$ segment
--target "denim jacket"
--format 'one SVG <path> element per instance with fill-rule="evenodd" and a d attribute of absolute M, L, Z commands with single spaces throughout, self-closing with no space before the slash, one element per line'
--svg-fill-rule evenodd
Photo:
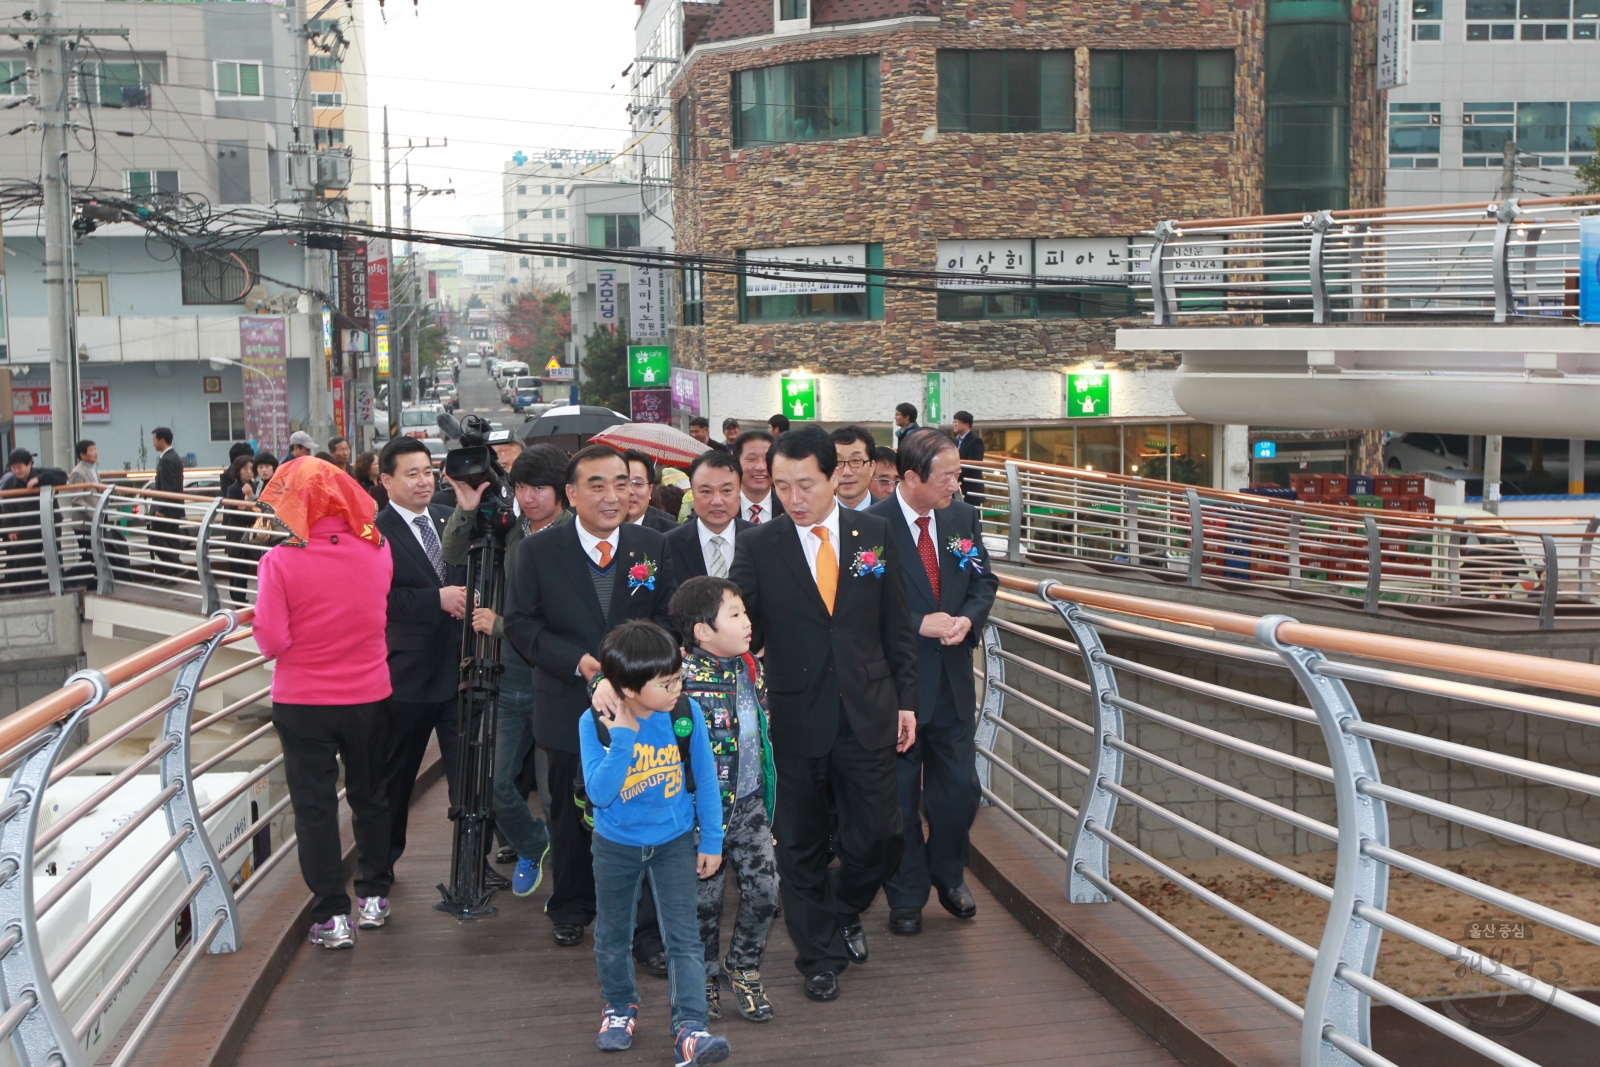
<path fill-rule="evenodd" d="M 739 757 L 739 734 L 737 712 L 737 671 L 749 671 L 755 682 L 758 707 L 758 732 L 761 746 L 762 796 L 770 820 L 775 805 L 775 773 L 768 730 L 766 705 L 767 699 L 765 677 L 759 660 L 746 654 L 735 669 L 725 669 L 717 658 L 699 649 L 688 652 L 683 664 L 684 693 L 698 704 L 705 719 L 717 773 L 725 827 L 736 800 Z"/>

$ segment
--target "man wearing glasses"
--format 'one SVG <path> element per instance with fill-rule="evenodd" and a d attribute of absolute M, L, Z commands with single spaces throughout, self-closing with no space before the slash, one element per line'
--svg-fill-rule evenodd
<path fill-rule="evenodd" d="M 872 477 L 874 473 L 873 454 L 877 446 L 872 434 L 860 425 L 850 425 L 834 430 L 831 435 L 838 454 L 838 477 L 837 498 L 841 507 L 847 510 L 861 511 L 872 505 L 876 498 L 870 491 Z"/>
<path fill-rule="evenodd" d="M 872 476 L 868 486 L 871 499 L 875 502 L 883 500 L 891 495 L 899 483 L 898 463 L 896 451 L 883 446 L 877 446 L 873 452 Z"/>

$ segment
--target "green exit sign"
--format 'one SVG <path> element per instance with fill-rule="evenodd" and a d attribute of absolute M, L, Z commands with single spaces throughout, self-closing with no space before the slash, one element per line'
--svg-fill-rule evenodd
<path fill-rule="evenodd" d="M 627 351 L 629 389 L 652 388 L 665 388 L 669 385 L 670 361 L 668 346 L 644 345 L 629 345 Z"/>
<path fill-rule="evenodd" d="M 799 421 L 815 421 L 817 417 L 817 379 L 810 377 L 789 377 L 781 379 L 781 407 L 784 414 L 792 420 Z"/>
<path fill-rule="evenodd" d="M 1066 417 L 1073 418 L 1103 417 L 1110 415 L 1111 385 L 1109 375 L 1102 372 L 1066 375 Z"/>

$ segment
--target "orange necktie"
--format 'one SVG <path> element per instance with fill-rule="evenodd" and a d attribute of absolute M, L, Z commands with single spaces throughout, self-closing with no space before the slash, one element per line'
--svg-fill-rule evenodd
<path fill-rule="evenodd" d="M 597 545 L 597 550 L 599 554 L 599 565 L 602 570 L 609 566 L 612 558 L 612 547 L 608 541 L 600 541 Z"/>
<path fill-rule="evenodd" d="M 831 548 L 828 528 L 822 525 L 812 527 L 811 532 L 822 542 L 818 549 L 815 571 L 818 590 L 831 615 L 834 611 L 839 575 L 838 561 Z"/>

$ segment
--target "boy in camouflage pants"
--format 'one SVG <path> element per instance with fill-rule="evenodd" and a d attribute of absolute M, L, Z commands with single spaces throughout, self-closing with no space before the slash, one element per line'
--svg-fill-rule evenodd
<path fill-rule="evenodd" d="M 766 688 L 760 664 L 749 652 L 752 628 L 738 586 L 722 578 L 696 577 L 681 584 L 671 601 L 670 614 L 686 652 L 683 663 L 684 693 L 698 704 L 704 716 L 717 769 L 724 824 L 723 861 L 738 880 L 740 902 L 725 962 L 718 959 L 725 880 L 722 873 L 698 883 L 698 922 L 705 949 L 708 1017 L 720 1019 L 720 978 L 725 977 L 741 1017 L 756 1023 L 773 1018 L 759 972 L 768 932 L 778 910 L 778 886 L 770 817 L 775 793 L 775 777 L 766 720 Z"/>

